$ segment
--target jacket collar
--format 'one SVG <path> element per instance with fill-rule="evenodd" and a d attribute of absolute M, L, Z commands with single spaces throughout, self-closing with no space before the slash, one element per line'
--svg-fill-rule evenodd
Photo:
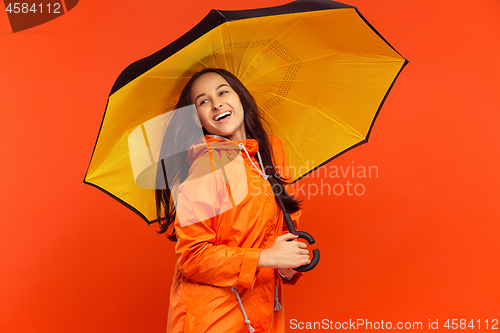
<path fill-rule="evenodd" d="M 216 135 L 208 134 L 210 135 L 205 135 L 205 141 L 210 144 L 212 142 L 227 142 L 234 143 L 237 147 L 240 143 L 244 143 L 243 144 L 250 155 L 254 155 L 258 152 L 259 148 L 258 141 L 255 139 L 250 139 L 248 135 L 247 134 L 247 139 L 243 141 L 238 141 L 230 140 L 224 137 Z"/>
<path fill-rule="evenodd" d="M 258 140 L 249 138 L 243 141 L 238 141 L 230 140 L 224 137 L 210 134 L 211 135 L 206 135 L 202 138 L 195 144 L 190 147 L 188 151 L 188 156 L 186 161 L 191 165 L 199 156 L 207 152 L 209 146 L 210 149 L 223 150 L 230 150 L 235 149 L 240 150 L 239 145 L 241 142 L 244 146 L 249 155 L 255 155 L 259 149 Z M 233 144 L 226 144 L 231 143 Z"/>

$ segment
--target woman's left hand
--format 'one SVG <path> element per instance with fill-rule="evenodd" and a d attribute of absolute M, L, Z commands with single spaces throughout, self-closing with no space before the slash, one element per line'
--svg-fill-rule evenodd
<path fill-rule="evenodd" d="M 281 268 L 279 269 L 278 269 L 281 274 L 287 278 L 293 276 L 297 271 L 294 270 L 290 268 L 283 269 Z"/>

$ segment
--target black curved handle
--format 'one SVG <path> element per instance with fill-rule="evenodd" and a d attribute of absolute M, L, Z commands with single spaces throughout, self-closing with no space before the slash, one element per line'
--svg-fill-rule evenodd
<path fill-rule="evenodd" d="M 300 237 L 297 238 L 301 238 L 305 240 L 311 245 L 315 243 L 315 239 L 308 233 L 303 231 L 297 231 L 295 230 L 294 232 L 290 232 L 296 234 Z"/>
<path fill-rule="evenodd" d="M 301 238 L 307 241 L 309 245 L 315 244 L 315 240 L 309 233 L 302 231 L 297 231 L 294 226 L 289 214 L 287 212 L 284 216 L 289 232 L 297 235 Z M 303 265 L 292 269 L 299 272 L 306 272 L 314 268 L 318 263 L 320 259 L 320 253 L 319 249 L 312 250 L 313 256 L 310 263 L 306 265 Z M 293 239 L 287 240 L 292 241 Z"/>
<path fill-rule="evenodd" d="M 314 249 L 312 253 L 313 253 L 313 257 L 310 264 L 300 266 L 296 268 L 292 268 L 296 271 L 301 272 L 306 272 L 314 268 L 318 263 L 320 259 L 320 254 L 319 249 Z"/>
<path fill-rule="evenodd" d="M 315 243 L 315 239 L 308 233 L 303 231 L 297 231 L 290 216 L 287 212 L 281 199 L 280 196 L 275 194 L 275 196 L 283 212 L 285 221 L 288 229 L 290 233 L 298 235 L 298 238 L 303 238 L 311 245 Z M 305 272 L 310 270 L 314 268 L 318 263 L 320 259 L 320 253 L 318 249 L 312 250 L 313 256 L 310 263 L 306 265 L 303 265 L 293 269 L 299 272 Z M 277 184 L 281 191 L 286 191 L 284 187 L 279 184 L 273 177 L 269 177 L 272 186 L 273 194 L 275 190 L 274 188 Z M 287 240 L 292 241 L 293 239 Z"/>

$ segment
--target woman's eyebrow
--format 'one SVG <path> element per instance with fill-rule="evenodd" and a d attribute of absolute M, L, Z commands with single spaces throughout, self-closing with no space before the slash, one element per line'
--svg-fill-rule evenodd
<path fill-rule="evenodd" d="M 217 90 L 224 86 L 230 87 L 226 84 L 222 84 L 220 85 L 215 89 Z"/>
<path fill-rule="evenodd" d="M 230 87 L 226 84 L 222 84 L 220 85 L 215 89 L 217 90 L 224 86 Z M 207 94 L 203 93 L 199 95 L 198 95 L 195 100 L 195 101 L 199 98 L 206 95 Z"/>

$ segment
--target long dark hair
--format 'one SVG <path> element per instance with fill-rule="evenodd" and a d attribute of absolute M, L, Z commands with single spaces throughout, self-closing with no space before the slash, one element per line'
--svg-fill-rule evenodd
<path fill-rule="evenodd" d="M 259 111 L 256 103 L 253 97 L 239 79 L 230 72 L 224 69 L 216 68 L 205 68 L 192 76 L 183 89 L 176 107 L 178 109 L 192 104 L 191 99 L 191 88 L 196 79 L 200 76 L 208 72 L 213 72 L 217 73 L 223 77 L 238 95 L 244 110 L 244 121 L 246 134 L 252 138 L 257 140 L 259 145 L 259 151 L 261 155 L 264 166 L 264 173 L 273 177 L 283 186 L 286 184 L 291 184 L 290 180 L 282 177 L 277 173 L 273 159 L 272 145 L 270 143 L 268 135 L 261 122 L 267 123 Z M 166 189 L 159 189 L 155 190 L 157 219 L 160 227 L 159 233 L 165 233 L 168 229 L 170 225 L 174 223 L 176 216 L 175 206 L 172 201 L 171 192 L 171 186 L 166 186 Z M 274 189 L 276 195 L 280 196 L 288 213 L 299 211 L 302 200 L 298 200 L 293 196 L 289 195 L 286 191 L 277 191 Z M 187 152 L 175 155 L 175 170 L 180 171 L 175 174 L 174 181 L 178 184 L 182 183 L 188 176 L 187 172 L 179 170 L 188 170 L 181 165 L 186 163 Z M 179 130 L 166 133 L 164 143 L 174 143 L 175 137 L 179 132 Z M 175 227 L 171 234 L 167 234 L 167 238 L 172 241 L 176 241 Z M 194 135 L 191 139 L 187 139 L 189 144 L 196 144 Z M 185 120 L 183 125 L 186 129 L 194 124 L 185 124 Z M 204 134 L 209 134 L 205 128 L 203 127 Z M 185 141 L 188 136 L 184 135 L 183 140 Z M 162 181 L 168 183 L 165 177 Z"/>

